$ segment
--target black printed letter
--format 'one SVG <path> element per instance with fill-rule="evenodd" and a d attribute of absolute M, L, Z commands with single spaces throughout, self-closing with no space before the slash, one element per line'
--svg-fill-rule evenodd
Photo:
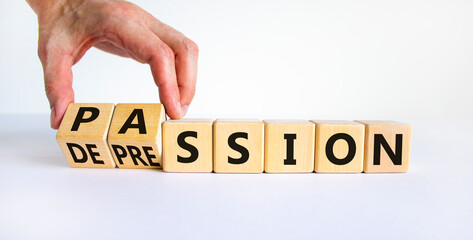
<path fill-rule="evenodd" d="M 402 151 L 403 141 L 402 143 L 403 135 L 401 134 L 396 134 L 395 151 L 397 153 L 394 153 L 388 144 L 386 140 L 382 134 L 375 134 L 374 137 L 374 155 L 373 164 L 376 165 L 380 165 L 380 150 L 381 144 L 390 158 L 394 165 L 402 165 Z"/>
<path fill-rule="evenodd" d="M 144 119 L 143 109 L 134 109 L 125 123 L 119 131 L 118 133 L 121 134 L 125 134 L 128 129 L 131 128 L 138 128 L 140 134 L 146 134 L 145 120 Z M 132 123 L 137 116 L 138 123 L 134 124 Z"/>
<path fill-rule="evenodd" d="M 191 163 L 197 160 L 197 159 L 199 155 L 198 149 L 194 146 L 186 142 L 185 139 L 187 137 L 192 137 L 197 138 L 197 132 L 193 131 L 186 131 L 179 134 L 177 140 L 178 145 L 182 148 L 190 152 L 191 155 L 188 157 L 182 157 L 178 155 L 177 157 L 177 161 L 181 163 Z"/>
<path fill-rule="evenodd" d="M 240 152 L 242 156 L 239 158 L 234 158 L 228 157 L 228 162 L 232 164 L 242 164 L 246 162 L 249 158 L 249 150 L 244 147 L 236 143 L 236 138 L 241 138 L 248 139 L 248 133 L 242 132 L 237 132 L 232 134 L 231 134 L 228 139 L 228 143 L 230 147 L 231 148 L 236 151 Z"/>
<path fill-rule="evenodd" d="M 329 161 L 334 164 L 339 165 L 343 165 L 347 164 L 352 161 L 355 155 L 356 151 L 356 145 L 354 139 L 349 135 L 345 133 L 337 133 L 330 137 L 327 142 L 325 152 L 326 150 L 326 155 Z M 338 158 L 334 155 L 333 150 L 334 143 L 340 139 L 342 139 L 346 141 L 348 145 L 348 153 L 346 157 L 341 159 Z"/>
<path fill-rule="evenodd" d="M 94 107 L 80 107 L 77 114 L 72 127 L 71 130 L 72 131 L 77 131 L 81 123 L 85 123 L 94 121 L 99 115 L 99 109 Z M 91 114 L 91 116 L 87 118 L 84 118 L 85 111 L 86 112 L 90 112 Z"/>
<path fill-rule="evenodd" d="M 296 134 L 284 134 L 284 139 L 286 139 L 286 146 L 287 144 L 286 153 L 286 159 L 284 159 L 284 165 L 296 165 L 296 159 L 294 159 L 294 142 L 296 138 Z"/>

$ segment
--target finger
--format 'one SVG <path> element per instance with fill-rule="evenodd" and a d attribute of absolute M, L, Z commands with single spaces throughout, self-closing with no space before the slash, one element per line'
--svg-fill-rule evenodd
<path fill-rule="evenodd" d="M 50 103 L 51 113 L 50 124 L 53 129 L 58 129 L 69 104 L 74 102 L 74 93 L 72 87 L 72 57 L 65 55 L 52 55 L 42 59 L 46 94 Z"/>
<path fill-rule="evenodd" d="M 176 77 L 174 54 L 171 49 L 152 32 L 148 29 L 141 25 L 135 24 L 128 22 L 117 25 L 118 27 L 108 37 L 110 41 L 119 46 L 127 49 L 133 56 L 139 60 L 149 64 L 156 84 L 158 86 L 160 99 L 164 105 L 168 116 L 173 119 L 177 119 L 181 118 L 181 109 L 179 92 Z"/>
<path fill-rule="evenodd" d="M 133 56 L 132 55 L 128 53 L 128 51 L 121 48 L 117 46 L 111 42 L 107 41 L 103 41 L 96 44 L 93 46 L 95 47 L 105 52 L 106 52 L 123 57 L 128 58 L 133 58 Z M 138 62 L 138 59 L 134 59 L 137 60 Z"/>
<path fill-rule="evenodd" d="M 172 49 L 175 55 L 175 62 L 177 79 L 180 95 L 180 100 L 183 116 L 187 111 L 188 107 L 192 101 L 195 94 L 196 83 L 197 79 L 198 59 L 198 47 L 195 43 L 173 28 L 161 22 L 156 19 L 151 26 L 152 31 L 164 42 Z"/>

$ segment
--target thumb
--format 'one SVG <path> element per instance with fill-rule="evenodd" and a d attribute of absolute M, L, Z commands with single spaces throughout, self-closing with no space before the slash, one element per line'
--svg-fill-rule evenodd
<path fill-rule="evenodd" d="M 43 66 L 45 86 L 46 94 L 50 104 L 51 112 L 51 118 L 50 120 L 51 128 L 58 129 L 69 104 L 74 102 L 74 93 L 72 87 L 72 58 L 65 56 L 56 56 L 43 60 Z"/>

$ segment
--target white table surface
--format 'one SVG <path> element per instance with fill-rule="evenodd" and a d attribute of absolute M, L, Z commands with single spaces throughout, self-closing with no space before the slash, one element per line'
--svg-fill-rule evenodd
<path fill-rule="evenodd" d="M 76 169 L 70 168 L 56 142 L 54 130 L 49 129 L 47 115 L 0 115 L 0 239 L 209 239 L 313 239 L 318 237 L 334 239 L 473 239 L 473 120 L 411 120 L 413 134 L 410 172 L 403 174 L 200 174 L 165 173 L 160 171 L 121 169 Z"/>

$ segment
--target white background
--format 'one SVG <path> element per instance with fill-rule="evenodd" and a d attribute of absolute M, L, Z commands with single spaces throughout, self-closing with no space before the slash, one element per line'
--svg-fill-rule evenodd
<path fill-rule="evenodd" d="M 161 171 L 136 169 L 84 169 L 70 168 L 56 142 L 53 131 L 44 126 L 48 121 L 48 114 L 38 116 L 29 115 L 0 116 L 0 216 L 0 239 L 79 239 L 237 239 L 344 239 L 430 239 L 473 239 L 473 164 L 471 153 L 473 126 L 470 121 L 460 120 L 450 121 L 446 128 L 444 120 L 408 120 L 413 126 L 413 133 L 410 169 L 408 173 L 400 174 L 266 174 L 166 173 Z"/>
<path fill-rule="evenodd" d="M 49 129 L 48 104 L 44 93 L 41 65 L 36 55 L 37 25 L 34 13 L 24 1 L 0 1 L 0 239 L 315 239 L 473 239 L 473 158 L 471 153 L 473 126 L 472 96 L 473 68 L 473 1 L 158 1 L 133 1 L 197 42 L 200 48 L 200 62 L 197 94 L 187 116 L 212 118 L 227 117 L 278 118 L 393 119 L 412 123 L 413 131 L 410 171 L 405 174 L 176 174 L 158 171 L 123 169 L 70 169 L 56 142 L 54 130 Z M 77 102 L 155 102 L 159 97 L 147 66 L 92 49 L 73 69 Z"/>
<path fill-rule="evenodd" d="M 200 46 L 199 73 L 196 97 L 189 111 L 189 117 L 311 118 L 354 119 L 358 118 L 397 119 L 416 117 L 473 117 L 470 105 L 473 101 L 472 89 L 473 85 L 473 1 L 374 1 L 253 1 L 146 1 L 133 1 L 158 18 L 179 30 L 195 41 Z M 24 1 L 0 1 L 0 113 L 48 113 L 49 107 L 44 92 L 41 66 L 36 54 L 37 34 L 36 16 Z M 148 66 L 93 49 L 73 68 L 76 102 L 156 102 L 159 98 Z"/>

